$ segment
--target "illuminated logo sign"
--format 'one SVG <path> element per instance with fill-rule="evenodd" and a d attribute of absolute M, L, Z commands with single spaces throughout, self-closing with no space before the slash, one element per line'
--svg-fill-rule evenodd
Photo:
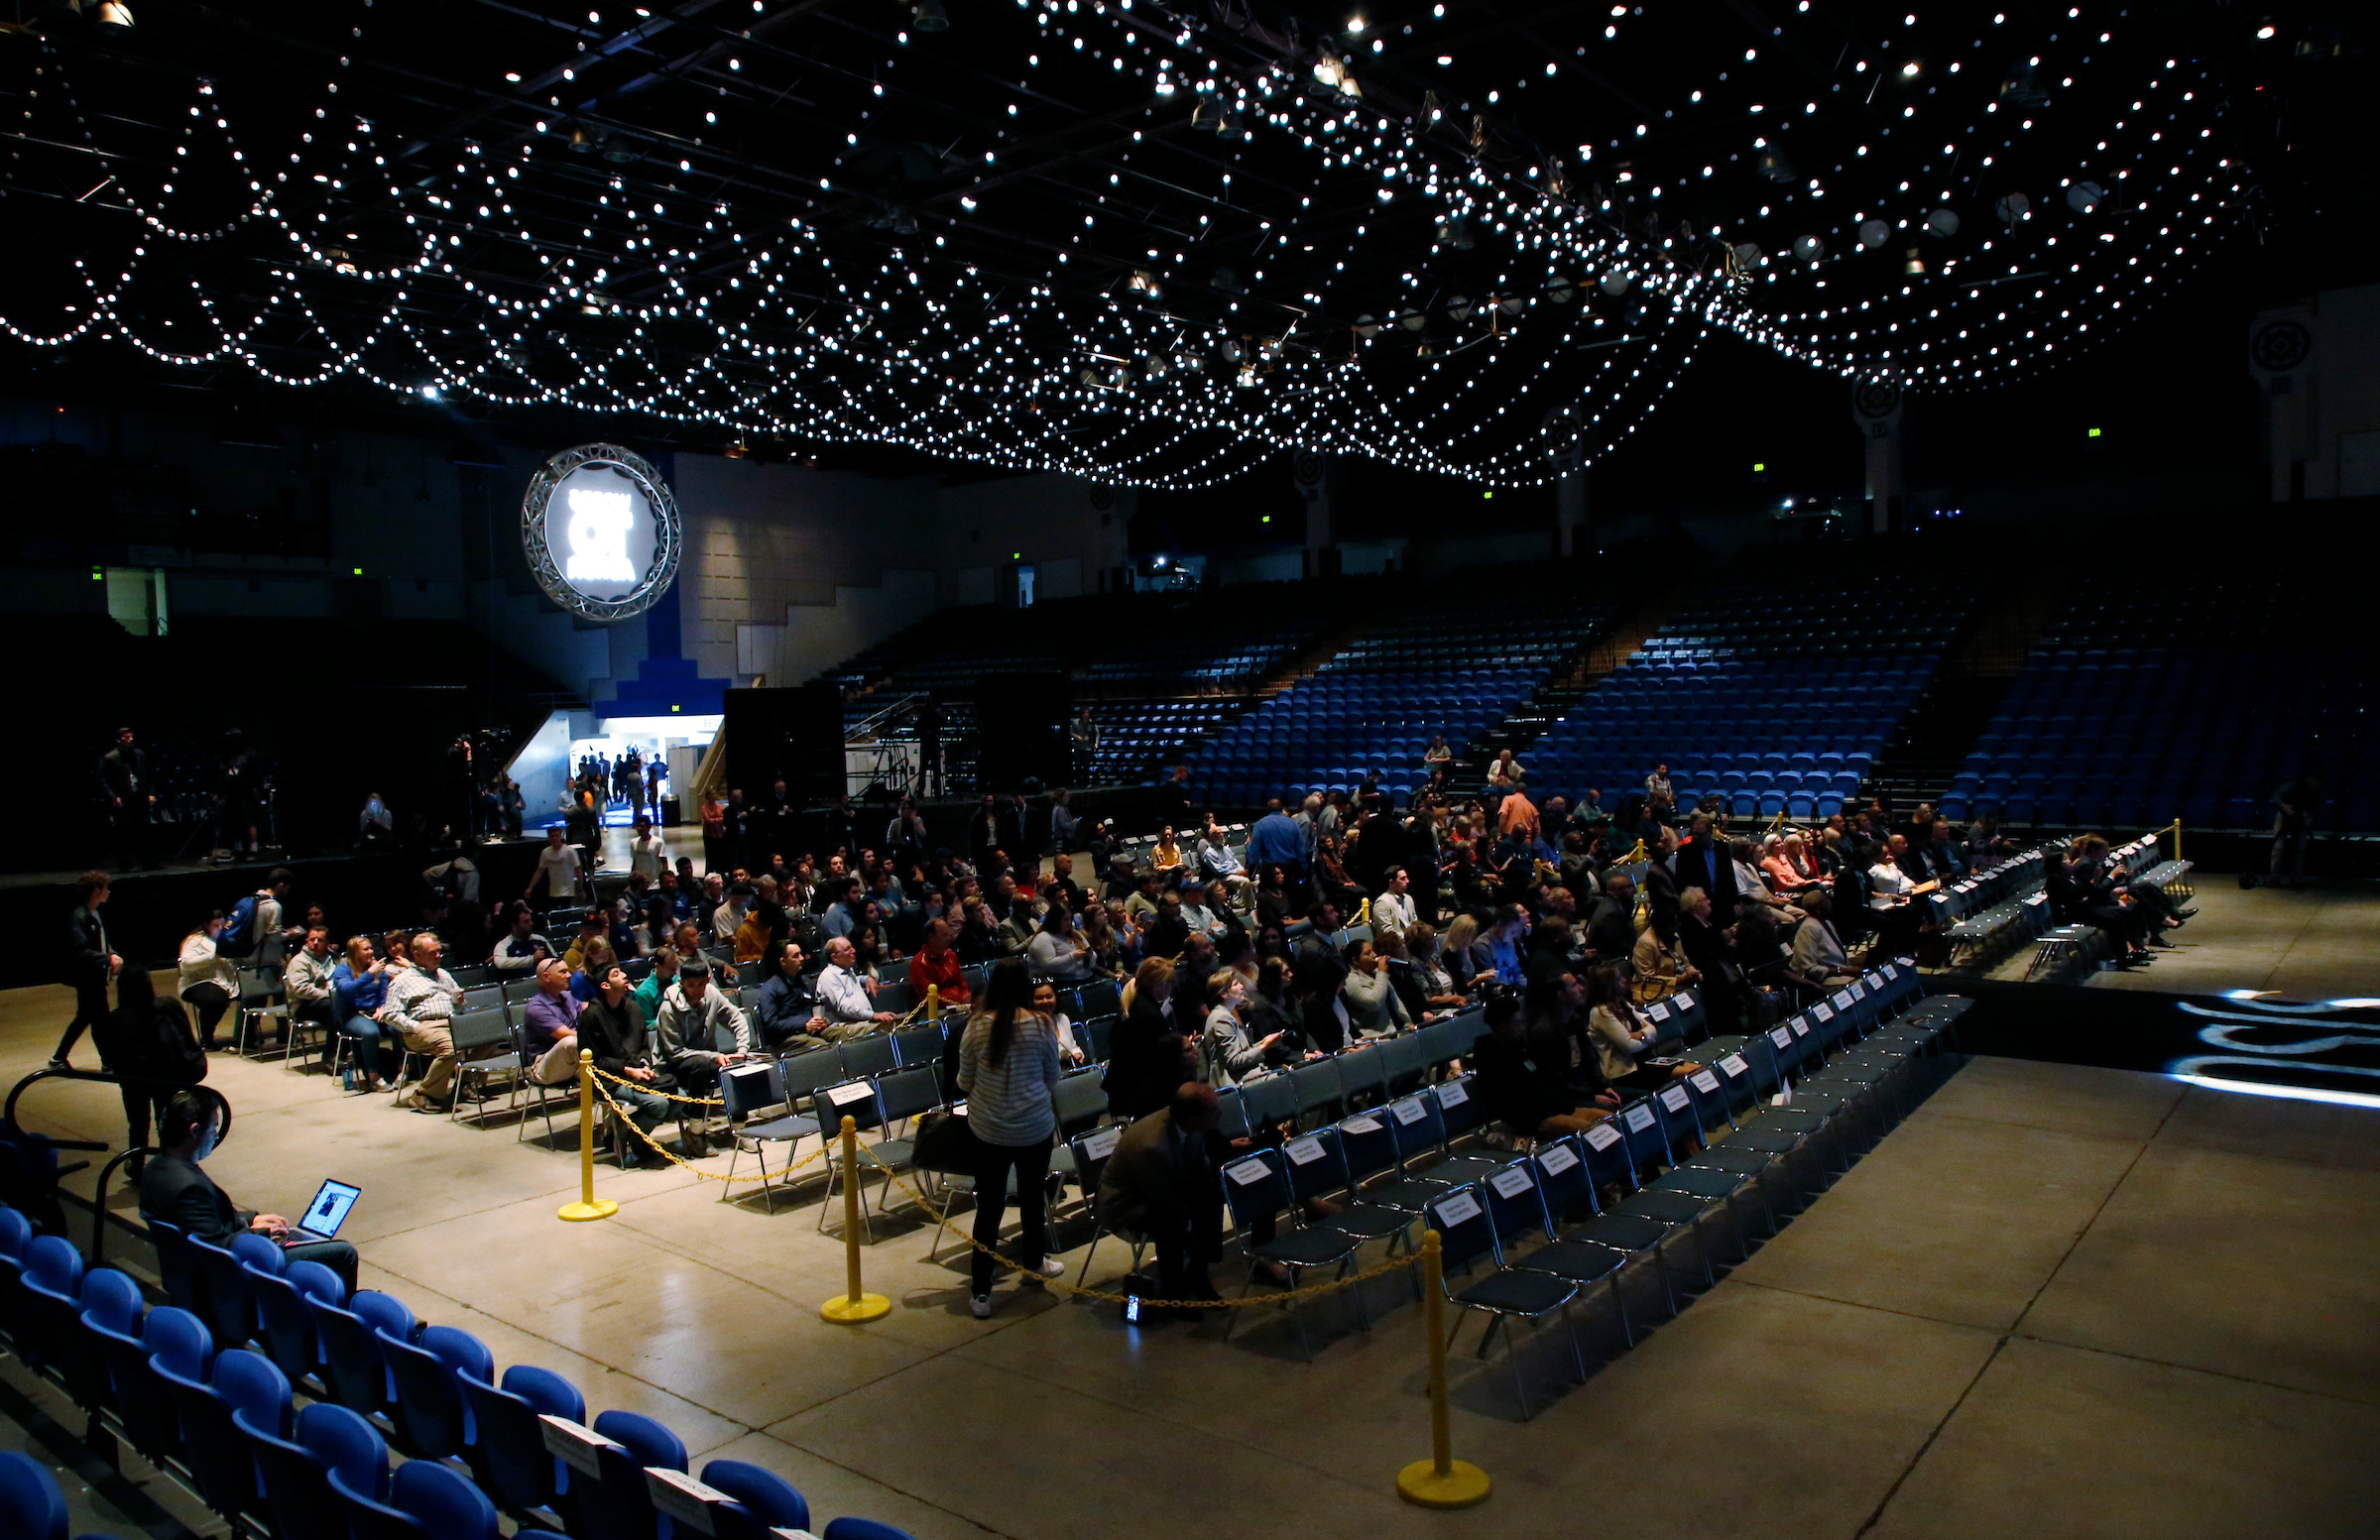
<path fill-rule="evenodd" d="M 534 476 L 523 503 L 522 536 L 529 565 L 547 595 L 570 612 L 595 621 L 621 620 L 649 609 L 673 581 L 681 551 L 681 521 L 669 491 L 647 460 L 615 445 L 593 443 L 555 455 Z"/>

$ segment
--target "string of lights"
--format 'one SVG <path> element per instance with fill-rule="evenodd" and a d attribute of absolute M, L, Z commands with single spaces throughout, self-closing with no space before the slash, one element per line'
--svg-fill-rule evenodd
<path fill-rule="evenodd" d="M 1125 0 L 1018 0 L 1018 28 L 961 57 L 932 48 L 948 17 L 910 7 L 916 30 L 856 12 L 852 54 L 831 67 L 771 38 L 769 0 L 751 29 L 713 29 L 681 95 L 632 128 L 563 97 L 602 70 L 651 66 L 655 23 L 613 35 L 591 11 L 573 62 L 515 85 L 465 133 L 397 123 L 360 5 L 313 90 L 263 94 L 200 76 L 166 141 L 112 148 L 77 92 L 113 61 L 37 43 L 1 197 L 34 195 L 29 143 L 115 157 L 71 281 L 0 294 L 0 331 L 37 349 L 119 341 L 169 367 L 236 366 L 283 387 L 359 381 L 393 394 L 660 419 L 747 442 L 872 443 L 1117 484 L 1185 488 L 1228 479 L 1283 447 L 1365 456 L 1495 487 L 1534 485 L 1624 443 L 1717 331 L 1843 377 L 1942 390 L 1993 384 L 2068 360 L 2171 289 L 2250 189 L 2209 71 L 2177 56 L 2143 59 L 2112 8 L 2098 25 L 2071 7 L 2003 69 L 1967 18 L 1846 35 L 1833 66 L 1794 40 L 1734 49 L 1627 5 L 1527 53 L 1445 14 L 1268 31 L 1239 14 Z M 716 142 L 720 120 L 799 81 L 824 164 L 739 159 Z M 945 147 L 901 137 L 958 76 L 1002 110 Z M 1609 88 L 1630 59 L 1685 39 L 1709 67 L 1674 69 L 1676 99 Z M 1495 82 L 1475 98 L 1456 85 L 1474 49 Z"/>

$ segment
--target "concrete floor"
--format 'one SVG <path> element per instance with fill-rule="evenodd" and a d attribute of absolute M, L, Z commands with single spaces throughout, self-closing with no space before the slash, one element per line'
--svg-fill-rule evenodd
<path fill-rule="evenodd" d="M 2194 904 L 2200 913 L 2171 937 L 2177 943 L 2143 968 L 2092 973 L 2082 980 L 2091 987 L 2182 994 L 2216 994 L 2231 990 L 2270 991 L 2293 1002 L 2380 996 L 2380 884 L 2358 883 L 2284 890 L 2261 888 L 2243 891 L 2229 876 L 2201 875 Z M 2034 949 L 2023 946 L 1994 964 L 1989 978 L 2021 981 Z"/>
<path fill-rule="evenodd" d="M 967 1315 L 962 1271 L 924 1260 L 928 1231 L 887 1224 L 865 1255 L 869 1286 L 895 1301 L 890 1317 L 862 1328 L 822 1324 L 816 1306 L 842 1287 L 842 1249 L 814 1232 L 815 1203 L 721 1205 L 718 1187 L 674 1170 L 598 1174 L 620 1215 L 580 1226 L 553 1217 L 576 1183 L 569 1155 L 342 1095 L 316 1077 L 218 1056 L 210 1080 L 234 1099 L 241 1121 L 209 1170 L 247 1203 L 298 1206 L 324 1174 L 356 1181 L 364 1282 L 487 1341 L 499 1364 L 535 1362 L 572 1377 L 594 1410 L 624 1406 L 663 1418 L 700 1459 L 725 1454 L 776 1469 L 807 1493 L 816 1519 L 861 1513 L 929 1540 L 1198 1537 L 1282 1532 L 1355 1540 L 1463 1534 L 1799 1536 L 2344 1536 L 2380 1533 L 2380 1302 L 2370 1239 L 2380 1227 L 2380 1113 L 2227 1096 L 2138 1074 L 1984 1058 L 1969 1063 L 1816 1205 L 1683 1314 L 1576 1385 L 1556 1333 L 1521 1348 L 1537 1417 L 1521 1421 L 1501 1363 L 1478 1364 L 1469 1326 L 1454 1362 L 1454 1445 L 1496 1482 L 1485 1508 L 1431 1515 L 1396 1499 L 1394 1473 L 1429 1450 L 1420 1314 L 1396 1277 L 1376 1281 L 1368 1336 L 1334 1299 L 1313 1308 L 1316 1363 L 1269 1311 L 1222 1341 L 1219 1327 L 1125 1329 L 1112 1310 L 1002 1289 L 992 1322 Z M 43 988 L 0 994 L 0 1085 L 46 1057 L 67 997 Z M 23 1103 L 29 1125 L 121 1140 L 113 1091 L 50 1083 Z M 208 1527 L 185 1500 L 152 1481 L 154 1535 Z M 1606 1301 L 1581 1315 L 1590 1366 L 1618 1351 Z M 136 1530 L 112 1500 L 82 1494 L 75 1526 Z M 1122 1247 L 1101 1245 L 1094 1281 L 1122 1272 Z M 1654 1318 L 1650 1276 L 1632 1279 L 1639 1318 Z M 12 1363 L 0 1403 L 31 1393 Z"/>

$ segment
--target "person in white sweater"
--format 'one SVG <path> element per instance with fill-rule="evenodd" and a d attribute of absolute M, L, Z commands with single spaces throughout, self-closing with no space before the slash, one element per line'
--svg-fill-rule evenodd
<path fill-rule="evenodd" d="M 219 909 L 203 924 L 184 936 L 178 955 L 178 995 L 195 1015 L 197 1034 L 202 1050 L 215 1048 L 214 1031 L 240 992 L 236 964 L 218 955 L 216 944 L 226 918 Z"/>

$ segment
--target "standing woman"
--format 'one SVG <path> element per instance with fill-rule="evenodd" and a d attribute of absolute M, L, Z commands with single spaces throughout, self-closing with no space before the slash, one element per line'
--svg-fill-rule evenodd
<path fill-rule="evenodd" d="M 388 992 L 390 966 L 376 956 L 370 937 L 358 935 L 348 941 L 345 960 L 332 970 L 331 985 L 342 1031 L 355 1041 L 354 1053 L 363 1092 L 376 1091 L 395 1082 L 402 1054 L 389 1029 L 378 1019 Z"/>
<path fill-rule="evenodd" d="M 117 1007 L 94 1026 L 91 1033 L 103 1067 L 125 1076 L 166 1084 L 119 1084 L 128 1128 L 127 1149 L 139 1149 L 148 1145 L 153 1108 L 160 1118 L 177 1085 L 194 1085 L 205 1078 L 208 1061 L 195 1040 L 183 1006 L 173 1000 L 158 1000 L 150 973 L 138 968 L 124 971 L 118 983 Z M 134 1161 L 131 1174 L 137 1182 L 141 1162 Z"/>
<path fill-rule="evenodd" d="M 1046 1183 L 1055 1125 L 1050 1095 L 1060 1077 L 1060 1050 L 1051 1022 L 1030 1010 L 1030 975 L 1022 959 L 1005 958 L 992 968 L 984 1002 L 970 1014 L 961 1045 L 958 1085 L 967 1097 L 968 1125 L 977 1148 L 970 1309 L 979 1320 L 990 1317 L 992 1272 L 1011 1171 L 1014 1173 L 1021 1227 L 1022 1264 L 1026 1283 L 1037 1288 L 1043 1278 L 1063 1275 L 1064 1263 L 1046 1253 Z"/>
<path fill-rule="evenodd" d="M 178 953 L 178 995 L 197 1016 L 197 1037 L 202 1051 L 215 1049 L 214 1032 L 238 995 L 237 965 L 218 956 L 216 942 L 226 918 L 218 909 L 201 926 L 193 928 L 182 940 Z"/>
<path fill-rule="evenodd" d="M 1133 997 L 1130 1011 L 1119 1024 L 1112 1040 L 1109 1067 L 1103 1084 L 1118 1120 L 1128 1124 L 1170 1105 L 1174 1091 L 1185 1081 L 1182 1029 L 1172 1020 L 1170 1007 L 1175 968 L 1169 960 L 1153 957 L 1140 964 L 1132 982 Z"/>

